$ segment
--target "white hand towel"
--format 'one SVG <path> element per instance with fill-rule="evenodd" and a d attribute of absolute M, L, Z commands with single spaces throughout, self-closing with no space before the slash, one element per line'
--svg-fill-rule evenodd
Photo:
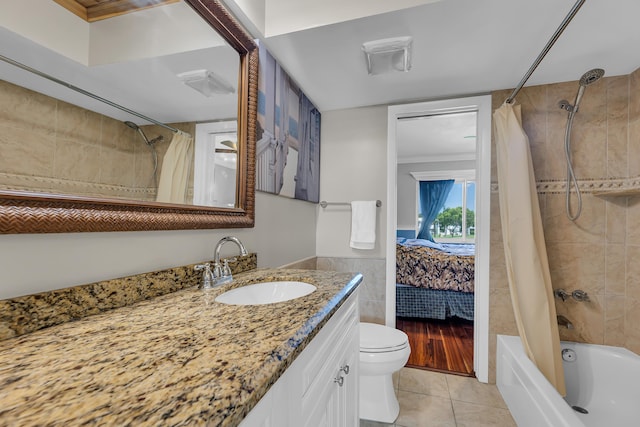
<path fill-rule="evenodd" d="M 376 235 L 375 231 L 376 225 L 376 201 L 353 201 L 351 204 L 352 217 L 351 232 L 350 247 L 357 249 L 374 249 L 375 245 Z"/>

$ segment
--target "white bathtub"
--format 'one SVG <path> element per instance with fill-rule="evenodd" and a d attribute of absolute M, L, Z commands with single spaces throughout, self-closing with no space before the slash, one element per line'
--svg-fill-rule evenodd
<path fill-rule="evenodd" d="M 640 356 L 624 348 L 566 342 L 561 342 L 561 349 L 573 350 L 573 361 L 563 360 L 567 395 L 564 399 L 538 370 L 525 354 L 519 337 L 499 335 L 497 347 L 497 385 L 516 422 L 519 427 L 576 427 L 580 426 L 593 427 L 613 427 L 640 426 Z M 578 408 L 584 408 L 589 414 L 578 413 Z"/>

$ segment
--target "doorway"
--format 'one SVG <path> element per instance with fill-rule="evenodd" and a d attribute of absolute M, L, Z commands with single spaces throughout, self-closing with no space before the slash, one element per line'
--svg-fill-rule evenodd
<path fill-rule="evenodd" d="M 414 343 L 414 355 L 435 359 L 438 354 L 443 356 L 445 347 L 450 354 L 450 365 L 460 362 L 469 371 L 474 372 L 479 381 L 488 382 L 488 337 L 490 181 L 491 153 L 490 148 L 491 96 L 482 96 L 391 106 L 388 110 L 388 120 L 387 257 L 386 313 L 387 325 L 409 330 L 420 331 L 426 340 L 424 344 Z M 401 280 L 396 280 L 396 242 L 410 247 L 416 244 L 415 237 L 419 237 L 421 246 L 425 235 L 417 236 L 417 232 L 423 228 L 418 215 L 418 196 L 414 195 L 415 208 L 405 211 L 406 199 L 406 190 L 401 181 L 407 178 L 407 171 L 413 168 L 414 188 L 418 188 L 420 181 L 458 179 L 462 177 L 446 176 L 453 171 L 462 176 L 472 171 L 475 196 L 473 218 L 456 225 L 433 224 L 433 217 L 429 223 L 430 229 L 442 239 L 462 240 L 470 234 L 475 245 L 471 278 L 466 285 L 471 292 L 471 298 L 452 288 L 448 293 L 457 298 L 456 294 L 473 307 L 470 315 L 464 311 L 447 312 L 448 303 L 434 309 L 438 314 L 416 315 L 418 319 L 412 318 L 416 313 L 410 311 L 408 318 L 402 300 L 419 292 L 411 278 L 405 280 L 408 273 L 402 261 L 398 264 L 398 274 Z M 433 119 L 444 118 L 450 121 L 437 132 L 449 132 L 458 127 L 451 124 L 451 120 L 463 117 L 473 117 L 475 123 L 458 136 L 471 144 L 472 149 L 461 149 L 451 141 L 445 141 L 443 146 L 456 149 L 427 153 L 422 159 L 416 152 L 408 154 L 402 145 L 406 139 L 403 123 L 411 122 L 415 125 L 421 122 L 436 129 L 438 121 Z M 444 294 L 426 289 L 417 298 L 442 299 Z M 435 247 L 420 248 L 425 252 L 442 249 L 442 242 L 428 234 Z M 404 281 L 411 282 L 414 286 L 404 292 L 397 291 Z M 454 334 L 453 341 L 446 344 L 436 342 L 436 337 L 445 338 Z M 453 345 L 463 344 L 463 348 L 453 355 Z M 419 317 L 436 317 L 438 321 L 424 321 Z M 431 277 L 429 281 L 436 285 L 437 278 Z M 424 277 L 430 269 L 423 266 Z M 398 200 L 404 205 L 400 211 Z M 400 316 L 396 322 L 396 308 Z M 451 330 L 451 319 L 455 324 Z M 425 139 L 429 132 L 424 130 Z M 421 274 L 418 268 L 416 278 Z"/>

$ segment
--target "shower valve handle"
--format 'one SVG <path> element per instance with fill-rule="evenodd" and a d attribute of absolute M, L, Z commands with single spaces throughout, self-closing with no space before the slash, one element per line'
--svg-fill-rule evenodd
<path fill-rule="evenodd" d="M 571 295 L 563 289 L 558 289 L 554 291 L 554 296 L 557 298 L 561 298 L 563 302 L 567 300 Z"/>

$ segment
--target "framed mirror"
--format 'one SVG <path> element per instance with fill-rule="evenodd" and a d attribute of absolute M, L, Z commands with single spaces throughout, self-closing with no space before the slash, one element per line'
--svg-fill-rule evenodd
<path fill-rule="evenodd" d="M 44 233 L 253 227 L 255 207 L 255 138 L 257 95 L 258 54 L 256 44 L 217 0 L 155 0 L 144 2 L 146 8 L 139 10 L 136 1 L 106 0 L 86 9 L 77 0 L 33 0 L 45 10 L 25 12 L 21 1 L 2 6 L 0 33 L 0 153 L 0 233 Z M 54 36 L 43 30 L 58 29 Z"/>

